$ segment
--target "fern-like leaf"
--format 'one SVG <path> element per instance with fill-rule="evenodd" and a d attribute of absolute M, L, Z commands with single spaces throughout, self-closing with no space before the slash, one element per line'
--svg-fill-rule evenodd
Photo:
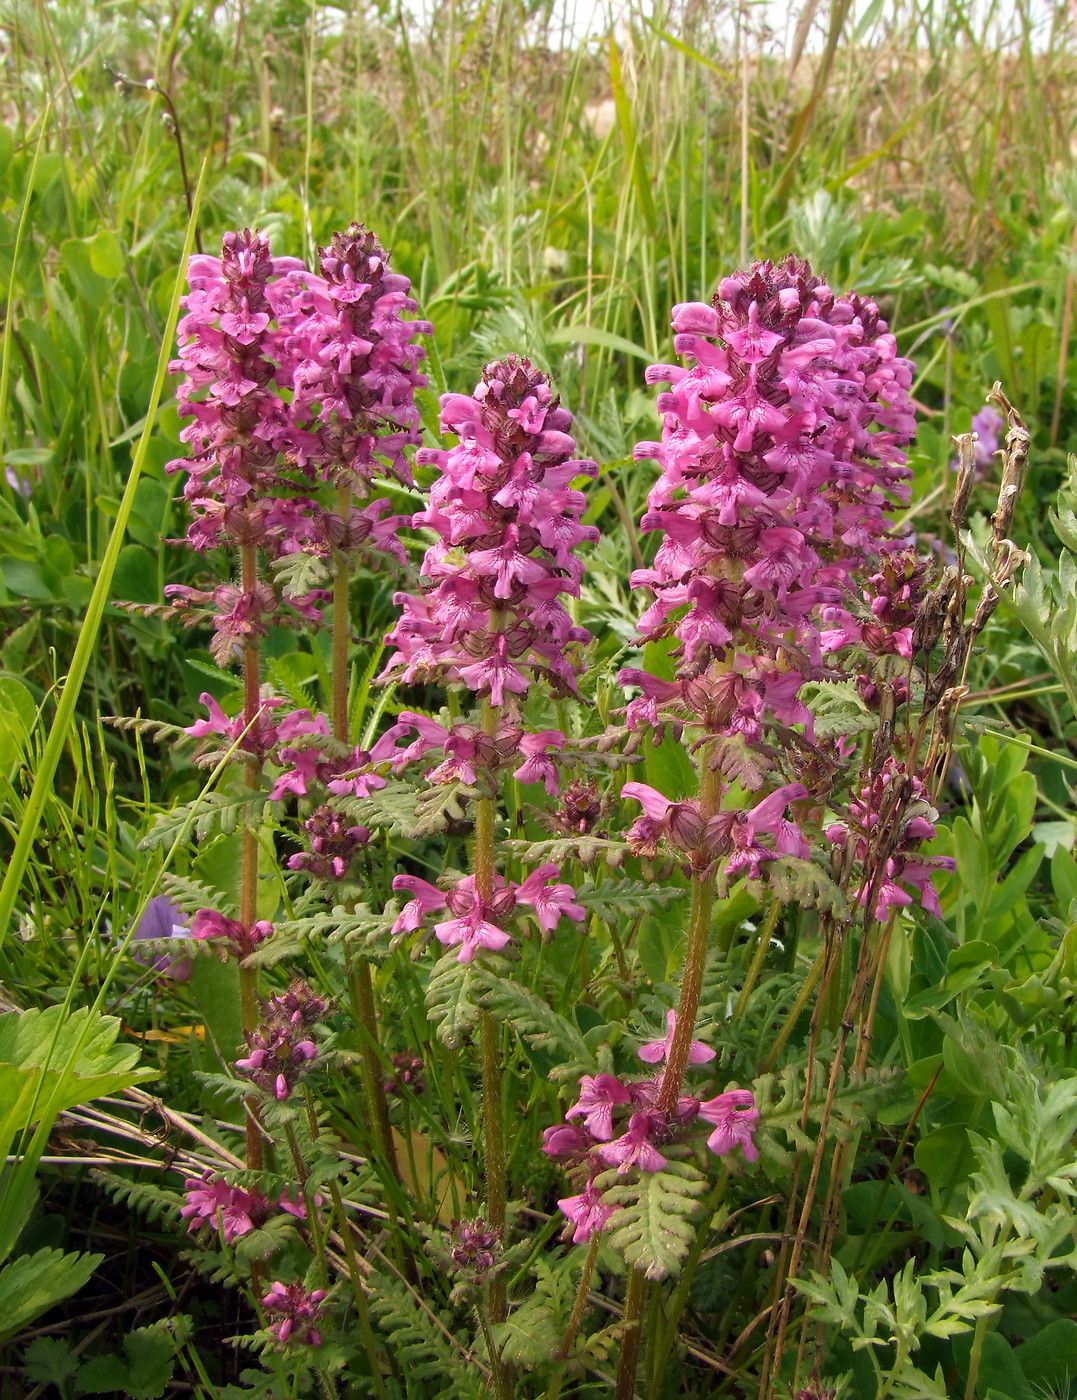
<path fill-rule="evenodd" d="M 473 963 L 461 963 L 455 951 L 450 951 L 437 962 L 432 970 L 425 994 L 428 1020 L 436 1027 L 439 1039 L 450 1049 L 455 1049 L 469 1040 L 479 1019 L 479 1007 L 475 998 L 479 989 L 478 972 Z"/>
<path fill-rule="evenodd" d="M 586 1073 L 598 1073 L 599 1065 L 577 1027 L 550 1007 L 545 1000 L 524 986 L 481 969 L 476 972 L 480 1004 L 499 1018 L 509 1023 L 530 1045 L 558 1056 L 561 1061 L 549 1075 L 553 1080 L 573 1080 Z"/>
<path fill-rule="evenodd" d="M 644 1172 L 631 1184 L 610 1186 L 603 1194 L 603 1203 L 617 1208 L 609 1223 L 609 1244 L 622 1253 L 630 1265 L 643 1271 L 647 1279 L 655 1281 L 677 1274 L 695 1236 L 695 1226 L 691 1220 L 697 1210 L 700 1196 L 707 1190 L 707 1178 L 691 1163 L 670 1157 L 665 1168 L 656 1172 Z M 614 1176 L 611 1172 L 598 1179 L 600 1185 Z"/>
<path fill-rule="evenodd" d="M 260 813 L 265 801 L 261 796 L 246 796 L 236 797 L 222 793 L 212 792 L 203 794 L 189 803 L 181 804 L 169 812 L 158 815 L 153 826 L 140 843 L 140 848 L 148 850 L 170 846 L 178 837 L 187 836 L 201 842 L 216 834 L 231 834 Z"/>

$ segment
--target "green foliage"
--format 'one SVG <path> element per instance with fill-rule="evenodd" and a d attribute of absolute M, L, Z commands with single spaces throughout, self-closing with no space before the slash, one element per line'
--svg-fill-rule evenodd
<path fill-rule="evenodd" d="M 603 1203 L 618 1207 L 609 1224 L 610 1246 L 622 1252 L 630 1265 L 642 1271 L 649 1280 L 656 1281 L 677 1274 L 695 1236 L 694 1218 L 698 1211 L 700 1198 L 707 1189 L 707 1178 L 690 1162 L 668 1158 L 666 1167 L 654 1172 L 640 1172 L 636 1181 L 626 1185 L 609 1185 L 603 1195 Z M 599 1180 L 608 1182 L 616 1180 L 614 1173 L 607 1173 Z"/>
<path fill-rule="evenodd" d="M 506 1022 L 531 1045 L 555 1055 L 558 1061 L 549 1077 L 555 1080 L 573 1080 L 584 1074 L 597 1072 L 598 1066 L 594 1055 L 573 1023 L 553 1010 L 543 998 L 517 982 L 479 969 L 475 978 L 481 1005 Z"/>

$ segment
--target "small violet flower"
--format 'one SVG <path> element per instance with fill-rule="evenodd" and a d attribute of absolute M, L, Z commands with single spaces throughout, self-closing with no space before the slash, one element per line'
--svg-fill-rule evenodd
<path fill-rule="evenodd" d="M 320 1317 L 322 1303 L 327 1294 L 324 1289 L 307 1290 L 299 1281 L 286 1285 L 276 1280 L 261 1301 L 266 1313 L 277 1319 L 269 1328 L 269 1332 L 280 1346 L 296 1345 L 321 1346 L 322 1338 L 316 1324 Z"/>

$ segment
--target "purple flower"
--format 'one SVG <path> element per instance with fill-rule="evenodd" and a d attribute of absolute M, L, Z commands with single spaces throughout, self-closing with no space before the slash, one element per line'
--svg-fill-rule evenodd
<path fill-rule="evenodd" d="M 982 478 L 991 466 L 1000 448 L 1000 437 L 1005 424 L 1004 418 L 994 407 L 987 405 L 974 414 L 971 421 L 971 432 L 975 434 L 977 439 L 974 445 L 974 462 L 977 479 Z M 957 470 L 959 463 L 956 457 L 950 462 L 951 470 Z"/>
<path fill-rule="evenodd" d="M 286 993 L 270 999 L 263 1008 L 263 1015 L 255 1030 L 244 1032 L 249 1054 L 236 1062 L 236 1069 L 264 1092 L 283 1102 L 289 1097 L 318 1054 L 317 1044 L 309 1037 L 310 1029 L 327 1013 L 328 1005 L 297 978 Z"/>
<path fill-rule="evenodd" d="M 293 391 L 289 412 L 300 453 L 299 463 L 307 475 L 327 480 L 346 472 L 364 496 L 381 456 L 392 473 L 408 485 L 412 478 L 403 448 L 421 442 L 421 427 L 414 392 L 427 384 L 418 367 L 426 352 L 412 341 L 416 335 L 433 333 L 429 322 L 403 319 L 416 310 L 408 278 L 390 271 L 388 255 L 373 233 L 354 222 L 345 233 L 336 233 L 328 246 L 319 250 L 320 277 L 303 269 L 291 273 L 291 297 L 280 306 L 281 378 Z"/>
<path fill-rule="evenodd" d="M 188 1220 L 188 1229 L 192 1232 L 207 1224 L 220 1231 L 225 1244 L 231 1244 L 236 1239 L 259 1227 L 278 1209 L 299 1219 L 306 1219 L 306 1210 L 301 1198 L 294 1202 L 286 1191 L 275 1205 L 263 1193 L 229 1185 L 207 1170 L 200 1178 L 192 1178 L 185 1181 L 186 1204 L 180 1208 L 180 1216 Z"/>
<path fill-rule="evenodd" d="M 574 1228 L 571 1236 L 573 1243 L 579 1244 L 588 1242 L 594 1234 L 603 1230 L 614 1212 L 614 1208 L 603 1205 L 600 1194 L 590 1182 L 582 1194 L 559 1200 L 558 1206 Z"/>
<path fill-rule="evenodd" d="M 666 1013 L 667 1033 L 666 1038 L 648 1042 L 641 1046 L 637 1052 L 640 1059 L 646 1063 L 655 1064 L 663 1062 L 667 1057 L 676 1027 L 677 1015 L 675 1010 L 671 1009 Z M 699 1041 L 693 1040 L 690 1044 L 688 1055 L 688 1063 L 693 1064 L 707 1063 L 715 1058 L 716 1050 Z"/>
<path fill-rule="evenodd" d="M 316 1324 L 320 1317 L 322 1303 L 327 1293 L 322 1289 L 308 1290 L 298 1281 L 287 1285 L 275 1280 L 261 1302 L 266 1313 L 277 1318 L 268 1330 L 280 1346 L 297 1345 L 321 1346 L 322 1338 Z"/>
<path fill-rule="evenodd" d="M 664 534 L 652 567 L 635 571 L 632 585 L 652 588 L 655 599 L 638 624 L 645 639 L 675 636 L 681 674 L 671 683 L 623 671 L 622 683 L 642 686 L 643 696 L 629 705 L 628 724 L 657 723 L 661 706 L 680 701 L 712 734 L 741 734 L 754 744 L 768 718 L 811 726 L 811 716 L 796 699 L 800 684 L 823 673 L 818 609 L 840 603 L 856 574 L 890 548 L 888 509 L 909 499 L 903 450 L 915 428 L 909 397 L 912 365 L 896 356 L 895 342 L 873 303 L 855 296 L 839 298 L 803 263 L 791 258 L 778 265 L 763 262 L 723 280 L 713 305 L 694 303 L 674 307 L 675 347 L 688 366 L 655 365 L 648 372 L 648 382 L 672 385 L 656 402 L 664 421 L 662 442 L 637 444 L 637 457 L 657 457 L 662 468 L 641 527 Z M 784 663 L 776 668 L 770 658 L 780 648 Z"/>
<path fill-rule="evenodd" d="M 196 911 L 191 923 L 190 936 L 194 939 L 217 942 L 227 946 L 227 950 L 237 959 L 248 956 L 258 945 L 273 934 L 274 926 L 268 921 L 257 921 L 248 928 L 238 920 L 233 919 L 212 910 L 204 909 Z"/>
<path fill-rule="evenodd" d="M 167 896 L 155 896 L 149 900 L 131 937 L 133 942 L 191 936 L 186 916 Z M 190 957 L 174 957 L 164 954 L 153 958 L 152 966 L 157 973 L 174 981 L 183 982 L 189 980 L 191 968 Z M 134 950 L 133 955 L 137 961 L 145 963 L 147 959 L 144 954 Z"/>
<path fill-rule="evenodd" d="M 651 1142 L 651 1135 L 659 1125 L 656 1115 L 639 1111 L 631 1116 L 628 1131 L 615 1141 L 603 1143 L 598 1149 L 599 1156 L 610 1166 L 616 1166 L 619 1174 L 624 1174 L 635 1166 L 644 1171 L 652 1172 L 660 1170 L 667 1165 L 667 1160 Z"/>
<path fill-rule="evenodd" d="M 913 898 L 903 886 L 910 886 L 918 893 L 922 907 L 938 917 L 942 912 L 930 877 L 937 871 L 952 871 L 957 867 L 953 857 L 913 857 L 916 846 L 934 836 L 937 813 L 929 803 L 923 783 L 915 774 L 909 774 L 902 763 L 890 756 L 873 782 L 851 801 L 846 819 L 826 827 L 826 839 L 836 844 L 852 841 L 853 857 L 868 868 L 877 830 L 884 812 L 888 830 L 888 856 L 875 880 L 864 873 L 857 898 L 859 903 L 866 908 L 874 896 L 873 911 L 875 919 L 884 920 L 890 908 L 907 907 Z"/>
<path fill-rule="evenodd" d="M 588 1133 L 596 1140 L 602 1142 L 609 1141 L 614 1136 L 613 1119 L 614 1108 L 631 1102 L 632 1096 L 629 1088 L 614 1076 L 600 1072 L 597 1076 L 584 1075 L 580 1080 L 580 1095 L 578 1101 L 566 1114 L 566 1118 L 582 1117 Z"/>
<path fill-rule="evenodd" d="M 699 1117 L 715 1126 L 715 1130 L 708 1138 L 707 1146 L 718 1155 L 724 1155 L 740 1145 L 746 1161 L 755 1161 L 759 1154 L 752 1138 L 760 1117 L 752 1091 L 733 1089 L 699 1105 Z"/>
<path fill-rule="evenodd" d="M 551 932 L 557 925 L 562 915 L 577 922 L 584 920 L 585 912 L 583 907 L 573 902 L 574 890 L 572 886 L 563 883 L 546 886 L 545 882 L 560 872 L 555 863 L 547 863 L 535 870 L 516 889 L 516 903 L 534 907 L 536 920 L 544 931 Z"/>
<path fill-rule="evenodd" d="M 501 707 L 509 694 L 524 694 L 535 678 L 547 679 L 559 694 L 575 691 L 574 667 L 565 650 L 569 643 L 587 641 L 588 633 L 574 624 L 560 597 L 577 595 L 582 567 L 572 551 L 582 542 L 597 539 L 597 530 L 579 524 L 585 498 L 569 486 L 577 475 L 595 475 L 596 465 L 573 458 L 574 444 L 566 431 L 572 419 L 553 396 L 547 378 L 523 358 L 487 365 L 473 396 L 450 394 L 441 398 L 442 430 L 457 435 L 458 445 L 448 450 L 421 449 L 415 461 L 440 469 L 427 510 L 414 516 L 413 525 L 430 527 L 440 539 L 427 550 L 422 569 L 425 594 L 396 596 L 404 611 L 387 641 L 396 649 L 382 676 L 412 682 L 462 683 Z"/>

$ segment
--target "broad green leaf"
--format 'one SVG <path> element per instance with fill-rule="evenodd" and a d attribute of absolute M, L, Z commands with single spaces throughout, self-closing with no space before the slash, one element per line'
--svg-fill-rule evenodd
<path fill-rule="evenodd" d="M 47 1248 L 12 1260 L 0 1270 L 0 1343 L 5 1342 L 29 1325 L 38 1316 L 83 1287 L 104 1258 L 101 1254 L 75 1254 Z"/>

